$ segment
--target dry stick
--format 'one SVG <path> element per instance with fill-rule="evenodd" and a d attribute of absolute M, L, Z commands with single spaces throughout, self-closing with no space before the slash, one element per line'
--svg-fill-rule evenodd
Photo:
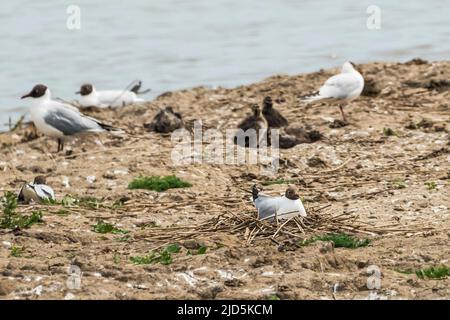
<path fill-rule="evenodd" d="M 138 149 L 139 147 L 140 146 L 136 146 L 132 147 L 124 147 L 107 149 L 81 153 L 68 155 L 66 156 L 62 156 L 65 158 L 69 158 L 82 156 L 96 154 L 106 152 L 112 152 L 121 150 L 121 151 L 125 150 L 129 150 Z"/>
<path fill-rule="evenodd" d="M 342 164 L 337 167 L 334 168 L 329 170 L 323 171 L 320 173 L 323 174 L 334 172 L 338 170 L 339 170 L 344 167 L 352 160 L 354 159 L 352 158 L 347 159 L 343 164 Z"/>
<path fill-rule="evenodd" d="M 273 234 L 273 238 L 275 238 L 277 235 L 287 223 L 291 221 L 295 216 L 294 216 L 290 218 L 279 227 L 277 231 Z"/>

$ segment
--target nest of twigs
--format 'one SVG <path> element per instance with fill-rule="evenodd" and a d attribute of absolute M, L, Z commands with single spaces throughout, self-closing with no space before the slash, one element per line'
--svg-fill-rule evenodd
<path fill-rule="evenodd" d="M 236 235 L 242 239 L 248 244 L 259 241 L 268 240 L 279 244 L 287 240 L 306 240 L 316 235 L 331 233 L 344 233 L 354 235 L 367 235 L 374 236 L 393 232 L 398 233 L 414 232 L 428 230 L 429 228 L 417 226 L 417 228 L 411 229 L 411 226 L 407 229 L 394 224 L 382 226 L 377 226 L 361 221 L 357 215 L 349 213 L 334 214 L 325 210 L 328 206 L 316 209 L 308 208 L 308 217 L 301 217 L 297 216 L 287 220 L 275 221 L 262 221 L 257 218 L 255 210 L 246 210 L 245 212 L 235 213 L 230 211 L 219 215 L 195 226 L 182 226 L 162 228 L 154 228 L 147 230 L 144 237 L 155 242 L 161 242 L 166 243 L 186 240 L 200 236 L 208 236 L 221 233 Z"/>

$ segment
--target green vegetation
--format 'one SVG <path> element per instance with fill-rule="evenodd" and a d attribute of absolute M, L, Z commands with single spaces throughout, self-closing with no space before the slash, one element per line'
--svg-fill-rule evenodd
<path fill-rule="evenodd" d="M 395 189 L 402 189 L 406 188 L 405 182 L 403 180 L 399 179 L 398 179 L 394 181 L 393 180 L 392 184 Z"/>
<path fill-rule="evenodd" d="M 158 176 L 151 176 L 149 177 L 145 176 L 141 176 L 133 180 L 128 186 L 129 189 L 142 189 L 153 190 L 159 192 L 165 191 L 172 188 L 184 188 L 193 186 L 188 182 L 184 181 L 174 175 L 162 177 Z"/>
<path fill-rule="evenodd" d="M 168 246 L 163 250 L 158 252 L 156 251 L 150 251 L 148 255 L 142 256 L 135 256 L 130 258 L 130 261 L 134 264 L 140 265 L 141 264 L 151 264 L 160 263 L 164 265 L 170 265 L 173 261 L 172 254 L 180 253 L 181 247 L 176 244 L 172 244 Z"/>
<path fill-rule="evenodd" d="M 129 231 L 120 229 L 115 227 L 114 225 L 101 221 L 100 221 L 96 223 L 98 224 L 92 226 L 92 231 L 103 234 L 109 233 L 116 234 L 125 234 L 129 233 Z"/>
<path fill-rule="evenodd" d="M 410 269 L 403 270 L 401 269 L 394 269 L 396 272 L 401 273 L 406 275 L 410 275 L 414 273 L 414 271 Z"/>
<path fill-rule="evenodd" d="M 116 264 L 120 263 L 120 259 L 121 260 L 119 255 L 118 254 L 114 254 L 113 258 L 113 262 Z"/>
<path fill-rule="evenodd" d="M 56 214 L 66 216 L 70 214 L 71 213 L 67 210 L 63 209 L 59 209 L 56 213 Z"/>
<path fill-rule="evenodd" d="M 447 278 L 450 274 L 448 267 L 444 266 L 439 266 L 437 267 L 430 267 L 418 270 L 415 272 L 418 277 L 422 279 L 443 279 Z"/>
<path fill-rule="evenodd" d="M 281 300 L 279 296 L 276 294 L 272 294 L 268 296 L 267 299 L 267 300 L 271 300 L 273 301 L 277 300 Z"/>
<path fill-rule="evenodd" d="M 205 254 L 208 248 L 206 247 L 208 246 L 201 246 L 201 247 L 195 250 L 188 250 L 187 255 L 201 255 Z"/>
<path fill-rule="evenodd" d="M 436 189 L 437 185 L 438 184 L 434 181 L 429 181 L 425 183 L 425 184 L 429 190 L 431 190 Z"/>
<path fill-rule="evenodd" d="M 383 134 L 386 136 L 393 136 L 398 135 L 390 128 L 383 128 Z"/>
<path fill-rule="evenodd" d="M 22 215 L 21 213 L 16 213 L 17 203 L 17 199 L 15 194 L 11 192 L 6 192 L 2 198 L 0 199 L 0 203 L 3 209 L 3 215 L 0 221 L 0 229 L 19 229 L 28 228 L 37 223 L 42 222 L 42 211 L 33 211 L 31 215 L 29 216 Z"/>
<path fill-rule="evenodd" d="M 24 249 L 23 247 L 18 247 L 20 246 L 13 245 L 10 250 L 10 256 L 14 257 L 18 257 L 17 258 L 22 256 Z"/>
<path fill-rule="evenodd" d="M 317 236 L 309 239 L 305 239 L 298 244 L 302 246 L 308 245 L 317 241 L 329 241 L 333 242 L 335 247 L 337 248 L 341 247 L 346 248 L 351 248 L 353 249 L 361 247 L 366 247 L 370 243 L 369 239 L 363 239 L 361 240 L 349 235 L 342 233 L 337 233 L 333 234 L 329 234 L 321 236 Z"/>

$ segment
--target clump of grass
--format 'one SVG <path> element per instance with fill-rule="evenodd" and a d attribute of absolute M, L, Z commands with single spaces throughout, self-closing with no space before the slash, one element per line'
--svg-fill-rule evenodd
<path fill-rule="evenodd" d="M 116 264 L 120 263 L 120 259 L 121 260 L 119 255 L 118 254 L 114 254 L 113 258 L 113 262 Z"/>
<path fill-rule="evenodd" d="M 61 201 L 60 202 L 61 205 L 65 207 L 69 207 L 74 206 L 77 204 L 77 199 L 74 197 L 70 195 L 65 195 Z"/>
<path fill-rule="evenodd" d="M 206 247 L 208 246 L 199 246 L 201 247 L 195 250 L 188 250 L 187 255 L 201 255 L 205 254 L 208 248 Z"/>
<path fill-rule="evenodd" d="M 272 294 L 268 296 L 267 299 L 268 300 L 276 301 L 277 300 L 281 300 L 281 298 L 276 294 Z"/>
<path fill-rule="evenodd" d="M 437 267 L 431 267 L 418 270 L 415 272 L 418 277 L 422 279 L 444 279 L 450 276 L 450 272 L 447 266 L 439 266 Z"/>
<path fill-rule="evenodd" d="M 392 184 L 395 189 L 402 189 L 406 188 L 405 182 L 402 180 L 398 179 L 394 181 L 393 182 Z"/>
<path fill-rule="evenodd" d="M 24 248 L 19 246 L 13 245 L 10 250 L 10 256 L 15 257 L 17 258 L 22 256 L 24 249 Z"/>
<path fill-rule="evenodd" d="M 126 202 L 121 199 L 116 200 L 113 204 L 112 207 L 112 208 L 116 209 L 118 208 L 122 208 L 124 205 L 125 203 Z"/>
<path fill-rule="evenodd" d="M 66 216 L 70 214 L 71 213 L 67 210 L 63 209 L 59 209 L 56 213 L 58 215 Z"/>
<path fill-rule="evenodd" d="M 2 198 L 0 199 L 0 203 L 3 208 L 3 215 L 0 221 L 0 228 L 5 229 L 21 229 L 28 228 L 37 223 L 42 222 L 42 211 L 33 211 L 30 216 L 26 216 L 16 212 L 17 204 L 17 198 L 15 194 L 11 192 L 6 192 Z"/>
<path fill-rule="evenodd" d="M 330 234 L 323 236 L 321 236 L 317 237 L 317 240 L 324 241 L 331 241 L 333 242 L 335 247 L 354 248 L 365 247 L 370 243 L 369 239 L 363 239 L 361 240 L 351 236 L 344 233 L 339 233 L 335 234 Z"/>
<path fill-rule="evenodd" d="M 414 273 L 414 271 L 410 269 L 402 270 L 404 269 L 393 269 L 399 273 L 405 274 L 406 275 L 410 275 Z"/>
<path fill-rule="evenodd" d="M 94 197 L 87 196 L 85 197 L 77 197 L 67 194 L 59 201 L 52 199 L 43 199 L 43 203 L 47 205 L 61 205 L 64 207 L 70 207 L 79 206 L 86 207 L 92 209 L 97 209 L 101 207 L 105 208 L 109 207 L 102 203 L 103 201 Z M 114 208 L 113 204 L 110 208 Z"/>
<path fill-rule="evenodd" d="M 361 247 L 366 247 L 370 243 L 369 239 L 358 239 L 354 237 L 344 233 L 333 233 L 335 234 L 330 234 L 319 236 L 314 237 L 309 239 L 305 239 L 298 244 L 302 246 L 308 245 L 317 241 L 329 241 L 333 242 L 335 247 L 337 248 L 341 247 L 346 248 L 351 248 L 353 249 Z"/>
<path fill-rule="evenodd" d="M 94 197 L 81 197 L 77 199 L 77 204 L 80 206 L 86 207 L 92 209 L 97 209 L 104 206 L 101 200 L 98 199 Z"/>
<path fill-rule="evenodd" d="M 436 189 L 437 185 L 438 184 L 434 181 L 429 181 L 425 182 L 425 184 L 426 185 L 428 190 L 431 190 Z"/>
<path fill-rule="evenodd" d="M 182 180 L 174 175 L 165 176 L 164 177 L 158 176 L 151 176 L 149 177 L 145 176 L 141 176 L 133 180 L 128 186 L 129 189 L 144 189 L 151 190 L 159 192 L 165 191 L 169 189 L 176 188 L 183 188 L 190 187 L 193 185 L 190 183 Z"/>
<path fill-rule="evenodd" d="M 129 233 L 129 231 L 121 229 L 120 229 L 109 223 L 107 223 L 103 221 L 100 221 L 96 223 L 98 224 L 92 226 L 92 231 L 103 234 L 109 233 L 116 234 L 125 234 Z"/>
<path fill-rule="evenodd" d="M 141 264 L 151 264 L 160 263 L 164 265 L 170 265 L 173 261 L 172 255 L 180 252 L 181 248 L 178 244 L 172 244 L 168 246 L 163 250 L 158 252 L 156 251 L 150 251 L 148 255 L 142 256 L 135 256 L 130 258 L 130 261 L 134 264 L 140 265 Z"/>
<path fill-rule="evenodd" d="M 383 128 L 383 134 L 386 136 L 393 136 L 398 135 L 390 128 Z"/>

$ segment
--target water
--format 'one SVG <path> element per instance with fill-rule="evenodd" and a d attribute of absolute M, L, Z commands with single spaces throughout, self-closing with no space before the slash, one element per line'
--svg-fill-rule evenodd
<path fill-rule="evenodd" d="M 136 79 L 143 80 L 145 86 L 153 89 L 149 99 L 165 91 L 192 87 L 202 85 L 231 87 L 260 80 L 275 74 L 297 74 L 340 65 L 346 59 L 356 62 L 383 61 L 404 61 L 417 57 L 433 60 L 448 59 L 450 52 L 450 31 L 448 19 L 450 15 L 450 0 L 411 0 L 407 2 L 380 0 L 340 0 L 209 0 L 95 1 L 3 0 L 0 10 L 0 71 L 0 122 L 3 126 L 11 116 L 13 122 L 26 111 L 27 103 L 18 98 L 39 82 L 49 86 L 55 96 L 72 99 L 81 82 L 93 82 L 99 89 L 123 88 Z M 66 27 L 67 7 L 75 2 L 81 9 L 81 30 L 70 30 Z M 375 2 L 381 9 L 381 30 L 371 30 L 366 27 L 367 7 Z"/>

